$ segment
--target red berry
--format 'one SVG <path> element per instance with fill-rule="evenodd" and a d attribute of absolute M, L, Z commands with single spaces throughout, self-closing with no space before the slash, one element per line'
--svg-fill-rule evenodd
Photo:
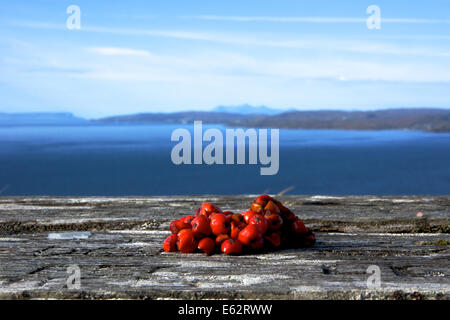
<path fill-rule="evenodd" d="M 220 213 L 215 213 L 211 218 L 210 225 L 212 233 L 216 235 L 224 234 L 228 233 L 230 229 L 230 225 L 225 215 Z"/>
<path fill-rule="evenodd" d="M 237 223 L 241 223 L 243 220 L 243 216 L 240 214 L 233 214 L 231 220 L 237 222 Z"/>
<path fill-rule="evenodd" d="M 204 202 L 206 203 L 203 203 L 198 214 L 205 215 L 208 217 L 213 213 L 220 213 L 222 212 L 219 208 L 214 205 L 210 203 Z"/>
<path fill-rule="evenodd" d="M 264 247 L 264 239 L 261 237 L 260 237 L 251 242 L 250 245 L 251 248 L 258 251 L 258 250 L 262 250 Z"/>
<path fill-rule="evenodd" d="M 250 210 L 246 211 L 241 213 L 241 214 L 243 218 L 245 223 L 248 224 L 250 219 L 255 213 L 254 211 Z"/>
<path fill-rule="evenodd" d="M 171 252 L 176 251 L 177 234 L 170 234 L 165 240 L 163 244 L 163 250 L 167 252 Z"/>
<path fill-rule="evenodd" d="M 225 241 L 231 238 L 226 234 L 222 234 L 217 236 L 215 241 L 216 245 L 220 248 L 221 244 Z"/>
<path fill-rule="evenodd" d="M 170 231 L 174 234 L 176 234 L 180 232 L 181 230 L 191 228 L 191 225 L 180 220 L 175 220 L 174 222 L 173 220 L 169 227 Z"/>
<path fill-rule="evenodd" d="M 283 223 L 283 219 L 282 218 L 279 214 L 271 213 L 269 214 L 264 216 L 268 223 L 268 226 L 269 230 L 278 230 L 282 227 Z"/>
<path fill-rule="evenodd" d="M 265 213 L 271 212 L 270 213 L 280 214 L 280 210 L 278 206 L 272 201 L 268 201 L 267 205 L 264 208 Z"/>
<path fill-rule="evenodd" d="M 179 251 L 185 253 L 189 253 L 194 252 L 198 245 L 197 239 L 196 241 L 193 231 L 189 229 L 183 229 L 178 233 L 177 238 L 177 247 Z"/>
<path fill-rule="evenodd" d="M 226 221 L 228 224 L 231 223 L 232 219 L 233 213 L 223 213 L 225 216 L 226 217 Z"/>
<path fill-rule="evenodd" d="M 215 243 L 214 240 L 208 237 L 204 237 L 206 238 L 201 239 L 198 244 L 198 249 L 202 251 L 206 254 L 209 255 L 213 252 L 215 247 Z"/>
<path fill-rule="evenodd" d="M 179 219 L 179 220 L 187 224 L 191 224 L 191 221 L 196 217 L 192 216 L 188 216 L 184 217 Z"/>
<path fill-rule="evenodd" d="M 238 236 L 238 240 L 242 243 L 246 245 L 250 245 L 250 243 L 257 239 L 261 238 L 261 232 L 259 227 L 253 224 L 250 224 L 241 231 Z"/>
<path fill-rule="evenodd" d="M 262 213 L 263 211 L 263 206 L 260 204 L 256 203 L 252 203 L 251 206 L 251 211 L 255 213 Z"/>
<path fill-rule="evenodd" d="M 273 200 L 273 198 L 267 195 L 261 195 L 259 196 L 253 200 L 251 207 L 251 210 L 257 213 L 263 213 L 265 207 L 269 201 Z"/>
<path fill-rule="evenodd" d="M 240 232 L 246 226 L 245 223 L 233 221 L 231 223 L 231 230 L 230 234 L 231 238 L 236 239 L 237 239 Z"/>
<path fill-rule="evenodd" d="M 200 215 L 191 221 L 192 230 L 197 238 L 201 238 L 210 235 L 211 233 L 210 223 L 205 215 Z"/>
<path fill-rule="evenodd" d="M 270 247 L 276 248 L 280 246 L 281 244 L 281 238 L 279 233 L 278 232 L 274 232 L 272 233 L 265 236 L 264 235 L 264 239 L 272 246 Z"/>
<path fill-rule="evenodd" d="M 270 196 L 266 195 L 261 195 L 257 197 L 253 200 L 253 203 L 256 203 L 262 205 L 263 207 L 270 201 L 274 199 Z"/>
<path fill-rule="evenodd" d="M 267 231 L 268 227 L 268 223 L 266 219 L 260 214 L 255 214 L 250 218 L 249 222 L 249 226 L 253 224 L 259 227 L 261 231 L 261 234 L 263 234 Z"/>
<path fill-rule="evenodd" d="M 233 254 L 240 254 L 242 250 L 242 245 L 240 241 L 238 240 L 232 239 L 228 239 L 223 242 L 221 246 L 221 251 L 226 254 L 228 255 Z"/>

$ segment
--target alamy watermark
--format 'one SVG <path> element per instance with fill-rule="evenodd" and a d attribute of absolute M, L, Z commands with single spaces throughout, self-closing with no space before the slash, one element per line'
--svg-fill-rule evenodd
<path fill-rule="evenodd" d="M 67 7 L 66 12 L 66 13 L 71 15 L 66 19 L 66 25 L 67 29 L 72 30 L 77 30 L 81 29 L 81 10 L 79 6 L 77 5 L 71 5 Z"/>
<path fill-rule="evenodd" d="M 79 290 L 81 287 L 81 271 L 78 265 L 71 265 L 67 268 L 66 272 L 70 275 L 69 276 L 66 281 L 67 289 L 72 290 Z"/>
<path fill-rule="evenodd" d="M 366 9 L 366 13 L 371 15 L 366 19 L 366 24 L 368 29 L 381 29 L 381 10 L 379 6 L 375 5 L 371 5 Z"/>
<path fill-rule="evenodd" d="M 259 129 L 258 132 L 254 129 L 225 129 L 225 140 L 221 130 L 213 128 L 209 128 L 203 134 L 202 121 L 194 121 L 193 138 L 193 160 L 192 157 L 192 139 L 190 131 L 186 129 L 180 128 L 173 131 L 171 137 L 171 141 L 180 141 L 172 148 L 171 155 L 171 159 L 173 163 L 177 165 L 184 164 L 205 164 L 209 165 L 216 164 L 235 164 L 235 140 L 236 142 L 236 164 L 246 164 L 246 143 L 247 137 L 249 142 L 248 151 L 248 164 L 255 165 L 259 163 L 265 167 L 260 168 L 260 175 L 274 175 L 278 173 L 279 167 L 279 129 L 270 129 L 270 157 L 268 153 L 268 129 Z M 203 142 L 210 142 L 210 143 L 203 148 Z M 224 143 L 225 145 L 225 159 L 224 156 Z"/>
<path fill-rule="evenodd" d="M 379 266 L 375 265 L 371 265 L 367 268 L 366 273 L 368 274 L 372 274 L 367 278 L 366 285 L 367 283 L 367 288 L 372 289 L 377 289 L 381 287 L 381 271 Z"/>

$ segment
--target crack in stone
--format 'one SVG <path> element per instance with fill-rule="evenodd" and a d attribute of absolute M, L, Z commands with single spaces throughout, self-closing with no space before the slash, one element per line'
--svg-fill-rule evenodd
<path fill-rule="evenodd" d="M 46 270 L 46 266 L 40 266 L 42 267 L 37 267 L 37 268 L 27 273 L 30 275 L 35 274 L 44 270 L 45 268 Z"/>

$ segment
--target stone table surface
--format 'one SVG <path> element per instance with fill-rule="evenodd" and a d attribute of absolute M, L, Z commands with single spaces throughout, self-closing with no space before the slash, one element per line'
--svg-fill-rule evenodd
<path fill-rule="evenodd" d="M 290 208 L 316 233 L 317 243 L 311 248 L 281 250 L 276 252 L 236 256 L 170 253 L 162 252 L 162 243 L 167 235 L 170 221 L 190 214 L 205 201 L 216 203 L 221 209 L 239 212 L 248 209 L 254 196 L 211 196 L 122 197 L 0 197 L 0 299 L 25 298 L 110 299 L 355 299 L 450 299 L 450 218 L 450 196 L 418 196 L 384 197 L 281 196 L 277 198 Z M 367 285 L 370 267 L 380 269 L 380 286 Z M 67 286 L 67 281 L 78 267 L 80 272 L 80 287 Z"/>

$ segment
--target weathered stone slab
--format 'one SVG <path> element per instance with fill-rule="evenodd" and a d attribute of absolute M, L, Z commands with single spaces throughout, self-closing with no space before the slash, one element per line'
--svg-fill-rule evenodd
<path fill-rule="evenodd" d="M 253 197 L 206 196 L 200 197 L 76 198 L 28 197 L 0 197 L 0 298 L 185 298 L 190 299 L 211 298 L 296 299 L 327 298 L 342 299 L 381 298 L 411 298 L 450 299 L 449 233 L 450 197 L 326 197 L 290 196 L 278 197 L 316 231 L 317 244 L 313 248 L 284 250 L 278 252 L 232 257 L 217 254 L 209 257 L 199 254 L 164 253 L 161 249 L 162 240 L 169 234 L 167 230 L 169 221 L 190 213 L 204 201 L 211 201 L 226 209 L 237 211 L 246 209 Z M 67 288 L 67 267 L 77 265 L 82 273 L 80 290 Z M 381 284 L 379 288 L 367 287 L 367 268 L 372 265 L 379 266 L 381 273 Z M 422 212 L 422 218 L 417 217 L 417 212 Z"/>

